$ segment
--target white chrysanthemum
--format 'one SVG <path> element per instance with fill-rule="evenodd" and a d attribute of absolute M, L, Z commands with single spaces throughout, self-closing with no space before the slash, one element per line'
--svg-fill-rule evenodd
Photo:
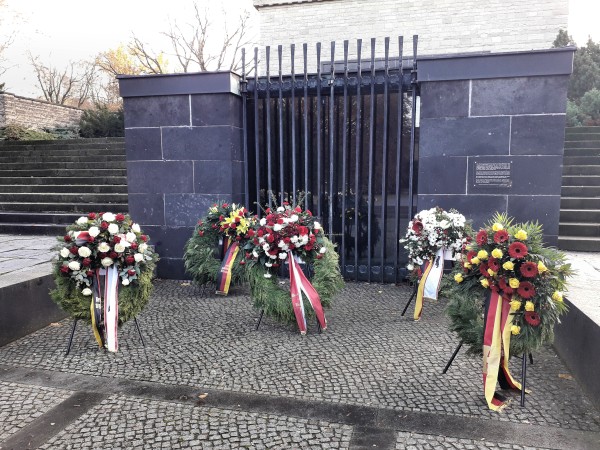
<path fill-rule="evenodd" d="M 280 231 L 284 227 L 280 224 L 275 224 L 273 228 L 273 230 L 277 232 Z"/>
<path fill-rule="evenodd" d="M 122 253 L 125 249 L 125 245 L 120 242 L 116 244 L 115 244 L 114 248 L 115 252 L 120 253 Z"/>
<path fill-rule="evenodd" d="M 284 241 L 280 240 L 277 245 L 277 246 L 281 248 L 285 246 L 286 245 Z"/>
<path fill-rule="evenodd" d="M 326 247 L 321 247 L 319 251 L 322 254 L 326 253 L 327 249 Z"/>
<path fill-rule="evenodd" d="M 277 212 L 281 213 L 285 211 L 285 208 L 281 206 L 277 208 Z"/>
<path fill-rule="evenodd" d="M 130 284 L 130 280 L 126 278 L 122 280 L 122 285 L 127 286 Z"/>
<path fill-rule="evenodd" d="M 77 261 L 72 261 L 68 263 L 69 270 L 70 269 L 74 271 L 79 271 L 81 267 L 80 263 Z"/>
<path fill-rule="evenodd" d="M 272 267 L 273 265 L 274 264 L 270 262 L 266 262 L 265 265 L 267 267 Z"/>
<path fill-rule="evenodd" d="M 278 257 L 280 258 L 278 259 L 285 260 L 287 257 L 287 253 L 279 253 Z"/>
<path fill-rule="evenodd" d="M 294 222 L 298 221 L 299 218 L 297 214 L 292 214 L 292 215 L 289 219 L 290 222 Z"/>
<path fill-rule="evenodd" d="M 268 251 L 270 249 L 270 245 L 268 243 L 264 243 L 262 247 L 264 251 Z"/>
<path fill-rule="evenodd" d="M 94 226 L 92 226 L 88 231 L 89 235 L 95 238 L 96 237 L 100 234 L 100 230 L 98 227 Z"/>
<path fill-rule="evenodd" d="M 135 223 L 131 226 L 132 231 L 136 233 L 140 233 L 141 232 L 141 228 L 140 228 L 139 224 Z"/>
<path fill-rule="evenodd" d="M 81 247 L 78 249 L 78 253 L 80 257 L 86 258 L 90 256 L 92 252 L 91 251 L 88 247 Z"/>
<path fill-rule="evenodd" d="M 102 267 L 108 267 L 112 265 L 113 264 L 113 260 L 111 258 L 107 257 L 106 257 L 101 260 Z"/>
<path fill-rule="evenodd" d="M 98 246 L 98 251 L 104 253 L 108 252 L 110 250 L 110 246 L 109 244 L 105 242 L 101 242 Z"/>
<path fill-rule="evenodd" d="M 102 215 L 102 219 L 108 222 L 111 222 L 115 221 L 116 217 L 115 214 L 108 212 L 107 212 Z"/>
<path fill-rule="evenodd" d="M 319 222 L 315 221 L 313 227 L 314 225 L 314 230 L 318 231 L 321 228 L 321 224 Z"/>
<path fill-rule="evenodd" d="M 414 265 L 412 264 L 408 264 L 407 267 L 408 270 L 410 271 L 414 270 Z"/>
<path fill-rule="evenodd" d="M 130 243 L 132 243 L 136 241 L 136 237 L 135 233 L 131 232 L 128 232 L 125 236 L 125 240 Z"/>
<path fill-rule="evenodd" d="M 259 237 L 258 240 L 259 243 L 262 244 L 266 241 L 265 240 L 264 237 Z"/>
<path fill-rule="evenodd" d="M 83 225 L 87 224 L 88 220 L 88 218 L 84 216 L 79 217 L 76 222 L 79 225 Z"/>
<path fill-rule="evenodd" d="M 270 278 L 273 276 L 269 273 L 265 273 L 264 276 L 266 278 Z"/>
<path fill-rule="evenodd" d="M 141 253 L 145 253 L 148 248 L 148 245 L 144 243 L 143 243 L 139 245 L 138 250 Z"/>
<path fill-rule="evenodd" d="M 261 226 L 265 226 L 266 224 L 266 220 L 265 218 L 261 218 L 259 222 Z"/>
<path fill-rule="evenodd" d="M 119 226 L 115 223 L 111 223 L 108 227 L 108 229 L 109 233 L 113 235 L 118 233 L 119 231 Z"/>
<path fill-rule="evenodd" d="M 82 290 L 82 294 L 85 296 L 90 296 L 92 294 L 92 290 L 89 288 L 85 288 Z"/>
<path fill-rule="evenodd" d="M 60 250 L 60 256 L 63 258 L 67 258 L 69 256 L 70 252 L 68 248 L 64 247 Z"/>
<path fill-rule="evenodd" d="M 143 254 L 139 253 L 136 253 L 134 256 L 134 258 L 136 262 L 140 262 L 143 261 L 144 257 Z"/>

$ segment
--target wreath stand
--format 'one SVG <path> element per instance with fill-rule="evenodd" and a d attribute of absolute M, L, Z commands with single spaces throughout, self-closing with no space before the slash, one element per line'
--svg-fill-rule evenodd
<path fill-rule="evenodd" d="M 526 377 L 527 363 L 527 358 L 525 353 L 523 353 L 522 358 L 522 364 L 521 391 L 521 395 L 520 406 L 523 407 L 525 406 Z M 442 374 L 446 374 L 453 362 L 462 346 L 464 342 L 461 340 L 459 344 L 454 351 L 451 357 L 442 372 Z M 528 354 L 529 358 L 530 364 L 533 365 L 533 357 L 531 353 Z"/>
<path fill-rule="evenodd" d="M 73 339 L 77 324 L 80 319 L 79 318 L 75 318 L 73 322 L 67 348 L 66 351 L 65 356 L 69 355 L 72 344 Z M 134 317 L 134 322 L 141 341 L 143 347 L 145 348 L 145 344 L 137 318 L 138 317 Z"/>
<path fill-rule="evenodd" d="M 255 330 L 258 331 L 259 328 L 264 314 L 264 309 L 261 309 L 260 314 L 257 325 Z M 318 320 L 317 321 L 316 320 L 317 324 L 318 333 L 321 334 L 322 334 L 322 329 L 320 324 Z"/>
<path fill-rule="evenodd" d="M 414 283 L 414 288 L 412 293 L 410 297 L 401 314 L 401 316 L 404 316 L 408 308 L 412 302 L 416 297 L 418 290 L 419 282 L 415 282 L 417 283 Z M 452 261 L 452 264 L 447 267 L 445 266 L 443 270 L 443 275 L 446 275 L 451 273 L 453 269 L 454 261 Z"/>

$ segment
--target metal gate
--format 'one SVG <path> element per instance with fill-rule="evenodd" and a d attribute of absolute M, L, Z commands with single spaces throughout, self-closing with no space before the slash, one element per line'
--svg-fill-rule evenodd
<path fill-rule="evenodd" d="M 344 278 L 365 281 L 398 282 L 404 273 L 402 267 L 407 258 L 399 243 L 413 210 L 415 196 L 417 155 L 415 122 L 418 92 L 417 81 L 417 36 L 413 36 L 411 57 L 404 57 L 402 36 L 397 40 L 397 53 L 390 57 L 390 38 L 384 39 L 383 58 L 376 58 L 376 39 L 370 41 L 370 58 L 364 59 L 362 39 L 357 40 L 351 59 L 349 41 L 343 41 L 342 58 L 336 56 L 335 42 L 331 42 L 329 60 L 323 61 L 321 42 L 316 45 L 316 73 L 309 73 L 308 48 L 303 44 L 301 55 L 297 55 L 295 45 L 289 46 L 289 59 L 284 60 L 283 46 L 277 48 L 276 74 L 271 71 L 271 47 L 266 47 L 259 57 L 259 49 L 255 49 L 253 57 L 242 56 L 244 69 L 241 86 L 243 105 L 243 146 L 245 166 L 245 190 L 246 206 L 261 215 L 260 205 L 271 204 L 271 191 L 281 203 L 284 199 L 295 204 L 298 191 L 307 193 L 303 206 L 321 218 L 325 232 L 338 246 Z M 302 72 L 296 73 L 297 57 L 301 63 Z M 284 67 L 290 74 L 283 75 Z"/>

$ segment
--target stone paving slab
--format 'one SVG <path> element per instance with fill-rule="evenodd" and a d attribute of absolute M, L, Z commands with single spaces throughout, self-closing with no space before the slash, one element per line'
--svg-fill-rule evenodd
<path fill-rule="evenodd" d="M 50 261 L 55 257 L 55 252 L 51 250 L 57 243 L 56 237 L 48 236 L 34 236 L 10 234 L 0 234 L 0 288 L 50 274 L 52 269 Z"/>
<path fill-rule="evenodd" d="M 503 443 L 489 442 L 484 440 L 462 439 L 450 437 L 414 433 L 400 432 L 397 439 L 396 446 L 396 450 L 425 450 L 448 449 L 474 450 L 501 449 L 524 450 L 546 450 L 540 447 L 534 446 L 528 447 L 517 445 Z"/>
<path fill-rule="evenodd" d="M 576 273 L 568 282 L 568 299 L 600 327 L 600 298 L 597 294 L 596 289 L 600 282 L 600 253 L 588 252 L 566 252 L 568 260 Z"/>

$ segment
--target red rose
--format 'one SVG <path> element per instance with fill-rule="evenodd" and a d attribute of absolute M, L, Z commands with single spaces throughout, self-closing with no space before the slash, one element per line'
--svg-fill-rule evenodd
<path fill-rule="evenodd" d="M 109 225 L 106 221 L 102 221 L 100 225 L 100 227 L 102 230 L 106 230 L 107 229 Z"/>
<path fill-rule="evenodd" d="M 289 204 L 289 202 L 285 201 L 283 203 L 284 206 L 288 206 Z"/>
<path fill-rule="evenodd" d="M 134 243 L 131 244 L 131 248 L 134 250 L 136 250 L 138 248 L 138 244 L 134 242 Z"/>
<path fill-rule="evenodd" d="M 306 251 L 311 251 L 313 249 L 313 245 L 309 243 L 309 244 L 304 247 Z"/>
<path fill-rule="evenodd" d="M 72 246 L 69 250 L 71 254 L 76 255 L 78 254 L 78 247 L 76 246 Z"/>
<path fill-rule="evenodd" d="M 229 205 L 226 203 L 225 202 L 222 206 L 223 208 L 227 208 Z"/>
<path fill-rule="evenodd" d="M 71 241 L 71 237 L 69 235 L 65 235 L 64 237 L 64 241 L 66 242 L 70 242 Z"/>
<path fill-rule="evenodd" d="M 116 214 L 115 219 L 116 221 L 121 222 L 125 220 L 125 216 L 121 213 L 117 213 L 119 214 Z"/>
<path fill-rule="evenodd" d="M 109 253 L 109 257 L 112 259 L 114 259 L 118 258 L 118 254 L 115 252 L 113 251 Z"/>
<path fill-rule="evenodd" d="M 95 213 L 92 212 L 87 215 L 88 219 L 93 220 L 96 218 L 96 213 Z"/>
<path fill-rule="evenodd" d="M 118 236 L 114 236 L 113 238 L 113 242 L 116 244 L 121 242 L 121 238 Z"/>
<path fill-rule="evenodd" d="M 476 237 L 476 241 L 478 245 L 483 246 L 481 245 L 486 245 L 488 242 L 488 235 L 486 230 L 482 229 L 477 233 Z"/>
<path fill-rule="evenodd" d="M 249 259 L 253 256 L 252 255 L 250 252 L 246 252 L 245 254 L 245 258 L 248 259 Z"/>
<path fill-rule="evenodd" d="M 199 230 L 198 232 L 199 236 L 203 237 L 202 236 L 204 235 L 204 231 L 203 230 Z"/>
<path fill-rule="evenodd" d="M 509 239 L 509 236 L 506 230 L 498 230 L 494 235 L 494 242 L 498 244 L 505 242 Z"/>
<path fill-rule="evenodd" d="M 250 238 L 252 238 L 253 237 L 255 233 L 253 229 L 249 229 L 247 233 L 247 237 Z"/>
<path fill-rule="evenodd" d="M 92 270 L 88 270 L 86 273 L 87 276 L 90 277 L 94 275 L 94 272 Z"/>
<path fill-rule="evenodd" d="M 520 271 L 522 275 L 528 278 L 534 278 L 538 273 L 538 268 L 536 263 L 530 261 L 522 264 L 520 268 Z"/>
<path fill-rule="evenodd" d="M 317 253 L 317 259 L 322 259 L 323 255 L 319 253 L 318 255 Z"/>
<path fill-rule="evenodd" d="M 263 229 L 259 229 L 257 233 L 258 237 L 263 237 L 264 235 L 264 233 Z"/>
<path fill-rule="evenodd" d="M 268 208 L 264 211 L 268 214 L 270 214 L 272 210 L 269 208 Z"/>
<path fill-rule="evenodd" d="M 277 218 L 277 224 L 283 224 L 284 222 L 283 218 L 279 218 L 278 220 Z"/>
<path fill-rule="evenodd" d="M 269 243 L 273 243 L 275 239 L 274 235 L 273 234 L 269 234 L 266 239 Z"/>
<path fill-rule="evenodd" d="M 125 258 L 125 262 L 129 265 L 134 264 L 135 260 L 134 256 L 130 255 Z"/>
<path fill-rule="evenodd" d="M 203 221 L 201 220 L 199 220 L 198 223 L 198 225 L 202 226 L 203 225 Z"/>
<path fill-rule="evenodd" d="M 307 209 L 306 212 L 308 215 L 312 217 L 312 215 L 311 211 Z"/>
<path fill-rule="evenodd" d="M 217 229 L 218 228 L 216 224 L 213 224 L 212 227 L 213 229 Z"/>
<path fill-rule="evenodd" d="M 90 258 L 84 258 L 82 262 L 82 264 L 84 267 L 88 267 L 90 266 L 92 261 L 91 260 Z"/>
<path fill-rule="evenodd" d="M 89 237 L 88 235 L 87 242 L 92 243 L 93 243 L 95 239 L 94 237 L 90 235 Z"/>
<path fill-rule="evenodd" d="M 241 219 L 240 218 L 238 215 L 236 218 L 235 216 L 235 222 L 238 223 L 239 223 Z"/>
<path fill-rule="evenodd" d="M 298 205 L 295 209 L 295 210 L 297 213 L 301 213 L 302 211 L 301 207 L 299 206 Z"/>
<path fill-rule="evenodd" d="M 133 269 L 129 269 L 127 273 L 128 273 L 129 276 L 133 276 L 136 275 L 136 271 Z"/>
<path fill-rule="evenodd" d="M 529 282 L 525 281 L 520 283 L 519 287 L 517 290 L 518 295 L 525 299 L 527 299 L 532 298 L 535 294 L 535 289 L 533 285 Z"/>
<path fill-rule="evenodd" d="M 100 260 L 101 259 L 102 259 L 106 257 L 107 255 L 107 253 L 103 252 L 99 253 Z"/>
<path fill-rule="evenodd" d="M 60 272 L 64 274 L 68 273 L 69 271 L 69 270 L 68 266 L 64 265 L 63 264 L 60 268 Z"/>
<path fill-rule="evenodd" d="M 238 226 L 234 223 L 232 223 L 228 226 L 232 229 L 235 230 L 237 227 Z"/>
<path fill-rule="evenodd" d="M 520 259 L 525 257 L 528 253 L 528 251 L 526 245 L 520 242 L 513 242 L 509 247 L 509 253 L 512 258 Z"/>
<path fill-rule="evenodd" d="M 241 265 L 245 265 L 246 263 L 246 261 L 242 260 L 238 263 Z"/>
<path fill-rule="evenodd" d="M 219 218 L 220 221 L 223 221 L 224 220 L 224 216 L 222 215 L 220 215 Z"/>
<path fill-rule="evenodd" d="M 414 221 L 413 222 L 412 229 L 416 234 L 420 234 L 421 233 L 423 229 L 423 225 L 421 221 L 416 220 Z"/>
<path fill-rule="evenodd" d="M 527 323 L 532 326 L 535 327 L 539 326 L 541 322 L 541 318 L 539 314 L 537 312 L 533 311 L 526 311 L 524 314 L 524 318 Z"/>

